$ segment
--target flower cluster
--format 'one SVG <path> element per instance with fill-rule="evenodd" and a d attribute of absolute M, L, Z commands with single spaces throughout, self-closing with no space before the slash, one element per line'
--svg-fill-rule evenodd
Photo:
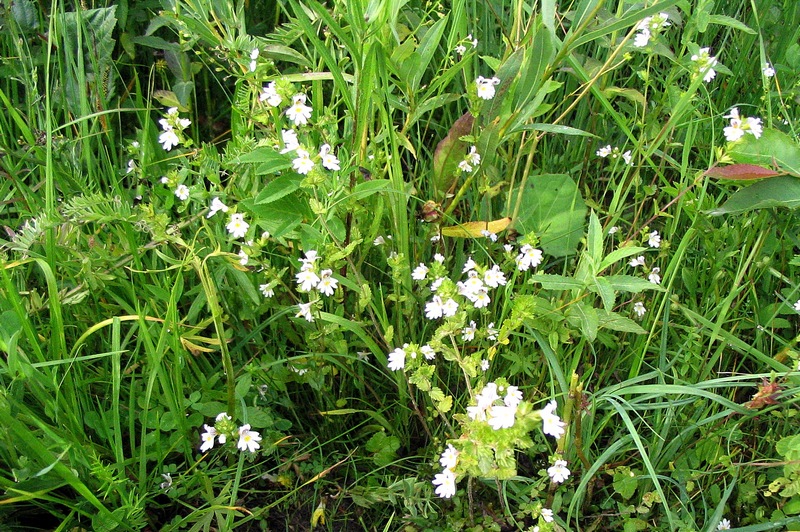
<path fill-rule="evenodd" d="M 458 165 L 458 168 L 464 172 L 471 172 L 474 168 L 480 164 L 481 160 L 481 156 L 477 152 L 477 147 L 472 145 L 470 151 L 465 157 Z"/>
<path fill-rule="evenodd" d="M 466 44 L 470 44 L 473 49 L 477 48 L 478 43 L 477 39 L 473 38 L 472 34 L 468 34 L 466 38 L 457 45 L 454 50 L 458 55 L 462 55 L 467 52 Z"/>
<path fill-rule="evenodd" d="M 191 124 L 190 120 L 178 117 L 178 107 L 172 107 L 167 110 L 167 117 L 159 120 L 163 132 L 160 135 L 158 140 L 164 150 L 169 151 L 174 147 L 180 144 L 183 130 Z"/>
<path fill-rule="evenodd" d="M 747 133 L 752 134 L 757 140 L 762 134 L 763 130 L 760 118 L 750 117 L 742 119 L 739 114 L 738 108 L 734 107 L 729 114 L 723 117 L 730 119 L 730 125 L 723 129 L 724 136 L 728 142 L 735 142 L 741 139 Z"/>
<path fill-rule="evenodd" d="M 611 159 L 616 159 L 621 156 L 625 163 L 625 164 L 630 165 L 632 164 L 632 155 L 630 150 L 625 151 L 624 153 L 617 147 L 613 147 L 613 149 L 611 145 L 606 145 L 596 151 L 596 155 L 602 158 L 611 157 Z"/>
<path fill-rule="evenodd" d="M 661 30 L 671 25 L 671 24 L 668 20 L 669 17 L 667 13 L 661 13 L 647 17 L 639 22 L 636 27 L 637 34 L 634 38 L 634 47 L 646 47 L 650 40 L 659 34 Z"/>
<path fill-rule="evenodd" d="M 493 381 L 484 386 L 480 393 L 476 397 L 476 404 L 467 408 L 467 415 L 473 420 L 486 421 L 495 431 L 514 426 L 517 408 L 522 400 L 522 394 L 516 386 L 508 386 L 504 397 L 499 396 L 498 391 L 502 391 Z"/>
<path fill-rule="evenodd" d="M 715 57 L 710 55 L 710 48 L 700 48 L 698 53 L 691 56 L 691 60 L 695 63 L 695 70 L 696 68 L 695 76 L 699 75 L 703 75 L 703 81 L 707 83 L 714 79 L 716 75 L 716 72 L 713 67 L 717 65 L 718 61 Z"/>
<path fill-rule="evenodd" d="M 251 430 L 251 426 L 247 424 L 237 427 L 234 423 L 232 418 L 227 413 L 223 412 L 216 416 L 215 423 L 213 426 L 204 423 L 204 431 L 201 435 L 202 443 L 199 450 L 204 453 L 212 449 L 216 440 L 219 445 L 223 445 L 229 440 L 237 439 L 237 448 L 242 452 L 246 451 L 253 453 L 260 448 L 260 442 L 262 438 L 258 432 Z"/>

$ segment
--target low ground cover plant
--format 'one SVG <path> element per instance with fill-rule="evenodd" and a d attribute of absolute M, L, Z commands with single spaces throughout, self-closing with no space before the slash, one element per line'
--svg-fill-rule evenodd
<path fill-rule="evenodd" d="M 3 7 L 0 156 L 3 234 L 0 243 L 0 518 L 11 526 L 98 530 L 725 530 L 800 530 L 797 410 L 800 359 L 796 345 L 800 294 L 797 269 L 800 150 L 795 129 L 800 48 L 795 31 L 800 14 L 793 2 L 623 1 L 394 2 L 289 0 L 272 3 L 167 0 L 86 5 L 22 1 Z"/>

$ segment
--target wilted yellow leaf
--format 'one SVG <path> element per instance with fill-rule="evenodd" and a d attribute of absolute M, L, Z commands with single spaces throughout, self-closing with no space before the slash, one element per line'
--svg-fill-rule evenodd
<path fill-rule="evenodd" d="M 469 222 L 455 226 L 441 228 L 441 234 L 448 237 L 467 238 L 473 238 L 486 236 L 481 232 L 486 231 L 495 234 L 499 233 L 507 228 L 512 218 L 506 217 L 504 218 L 488 222 L 482 221 Z"/>

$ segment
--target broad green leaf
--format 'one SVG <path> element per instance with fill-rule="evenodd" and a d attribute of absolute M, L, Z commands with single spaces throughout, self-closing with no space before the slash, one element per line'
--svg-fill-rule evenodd
<path fill-rule="evenodd" d="M 583 335 L 590 341 L 594 341 L 597 335 L 599 324 L 598 316 L 595 308 L 581 301 L 579 301 L 568 307 L 566 314 L 568 319 L 572 322 L 577 321 Z"/>
<path fill-rule="evenodd" d="M 647 248 L 636 246 L 631 246 L 614 250 L 603 258 L 598 267 L 598 273 L 603 271 L 613 264 L 623 259 L 633 255 L 639 254 L 647 250 Z"/>
<path fill-rule="evenodd" d="M 349 197 L 353 200 L 361 200 L 378 193 L 385 192 L 391 190 L 391 184 L 389 180 L 385 179 L 379 179 L 377 180 L 371 180 L 360 183 L 355 186 Z"/>
<path fill-rule="evenodd" d="M 729 180 L 752 180 L 768 178 L 785 175 L 783 172 L 779 172 L 760 166 L 748 164 L 735 164 L 727 166 L 715 166 L 706 171 L 703 175 Z"/>
<path fill-rule="evenodd" d="M 262 46 L 261 48 L 263 56 L 274 60 L 288 62 L 310 67 L 311 66 L 307 58 L 293 49 L 282 45 L 272 44 L 270 45 Z"/>
<path fill-rule="evenodd" d="M 731 159 L 738 163 L 750 164 L 779 170 L 800 177 L 800 147 L 797 142 L 787 135 L 779 131 L 771 129 L 765 129 L 758 140 L 752 135 L 746 135 L 738 141 L 731 144 L 728 153 Z"/>
<path fill-rule="evenodd" d="M 293 193 L 267 204 L 255 204 L 253 200 L 246 200 L 240 203 L 246 209 L 254 213 L 256 221 L 261 228 L 268 231 L 277 238 L 291 231 L 301 224 L 305 218 L 312 218 L 307 205 Z"/>
<path fill-rule="evenodd" d="M 741 213 L 757 209 L 776 207 L 785 207 L 791 209 L 800 208 L 800 179 L 792 176 L 780 176 L 755 183 L 736 192 L 720 207 L 711 211 L 711 215 L 732 214 Z"/>
<path fill-rule="evenodd" d="M 587 209 L 581 194 L 571 177 L 564 174 L 543 174 L 529 177 L 527 186 L 522 195 L 522 202 L 515 228 L 523 234 L 534 231 L 539 238 L 543 251 L 550 256 L 559 257 L 575 253 L 584 234 L 584 226 Z M 515 198 L 517 192 L 513 191 Z"/>
<path fill-rule="evenodd" d="M 290 157 L 281 153 L 269 146 L 263 146 L 255 149 L 249 153 L 241 155 L 232 162 L 237 163 L 254 163 L 258 165 L 256 168 L 256 174 L 259 175 L 274 173 L 288 168 L 292 165 Z"/>
<path fill-rule="evenodd" d="M 433 162 L 434 180 L 434 188 L 441 197 L 455 185 L 456 177 L 460 171 L 457 166 L 467 154 L 467 144 L 459 139 L 471 133 L 474 118 L 468 111 L 458 119 L 452 126 L 446 137 L 439 142 L 435 150 Z"/>
<path fill-rule="evenodd" d="M 626 332 L 638 334 L 645 334 L 648 332 L 634 321 L 615 312 L 607 312 L 603 309 L 597 309 L 599 327 L 619 332 Z"/>
<path fill-rule="evenodd" d="M 569 136 L 583 136 L 599 138 L 595 135 L 586 131 L 568 126 L 554 124 L 534 123 L 518 127 L 513 131 L 520 131 L 524 130 L 535 131 L 540 131 L 548 133 L 568 135 Z"/>
<path fill-rule="evenodd" d="M 39 27 L 38 11 L 35 2 L 28 0 L 16 0 L 13 2 L 9 2 L 6 6 L 10 7 L 10 11 L 12 16 L 22 32 L 35 32 Z"/>
<path fill-rule="evenodd" d="M 616 296 L 614 289 L 604 276 L 595 277 L 593 286 L 591 288 L 600 296 L 603 303 L 603 306 L 606 311 L 611 312 L 612 308 L 614 307 Z"/>
<path fill-rule="evenodd" d="M 757 32 L 745 24 L 734 18 L 725 15 L 713 14 L 708 17 L 708 24 L 715 24 L 730 27 L 744 32 L 751 35 L 755 35 Z"/>

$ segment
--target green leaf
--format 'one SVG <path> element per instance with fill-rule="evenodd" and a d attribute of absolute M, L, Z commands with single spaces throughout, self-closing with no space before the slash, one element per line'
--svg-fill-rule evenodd
<path fill-rule="evenodd" d="M 277 238 L 291 231 L 301 224 L 306 217 L 311 219 L 311 215 L 308 209 L 307 204 L 295 195 L 291 194 L 267 204 L 255 204 L 252 199 L 241 202 L 244 208 L 254 213 L 257 224 Z"/>
<path fill-rule="evenodd" d="M 638 480 L 635 474 L 631 472 L 622 471 L 613 475 L 613 490 L 625 500 L 630 499 L 635 492 L 638 485 Z"/>
<path fill-rule="evenodd" d="M 265 188 L 260 191 L 254 200 L 255 205 L 259 205 L 271 203 L 299 189 L 304 177 L 297 174 L 291 173 L 281 175 L 267 184 Z"/>
<path fill-rule="evenodd" d="M 521 131 L 525 130 L 534 131 L 540 131 L 548 133 L 568 135 L 569 136 L 583 136 L 599 138 L 595 135 L 586 131 L 572 127 L 554 124 L 537 123 L 533 123 L 518 127 L 513 131 Z"/>
<path fill-rule="evenodd" d="M 641 292 L 647 290 L 653 290 L 664 291 L 664 289 L 658 285 L 652 283 L 647 280 L 632 276 L 626 275 L 615 275 L 611 276 L 606 276 L 605 279 L 610 283 L 614 290 L 635 293 Z"/>
<path fill-rule="evenodd" d="M 545 174 L 530 177 L 522 196 L 522 201 L 518 219 L 514 221 L 516 229 L 524 234 L 533 231 L 539 238 L 543 251 L 550 256 L 559 257 L 575 253 L 584 234 L 584 225 L 587 209 L 581 194 L 571 177 L 564 174 Z"/>
<path fill-rule="evenodd" d="M 590 341 L 594 341 L 596 337 L 599 326 L 599 321 L 597 312 L 595 308 L 581 301 L 579 301 L 567 308 L 566 316 L 571 321 L 577 320 L 582 334 Z"/>
<path fill-rule="evenodd" d="M 599 264 L 602 260 L 603 244 L 603 234 L 602 227 L 594 211 L 593 210 L 590 214 L 587 236 L 587 240 L 586 249 L 595 265 Z"/>
<path fill-rule="evenodd" d="M 293 63 L 309 67 L 311 66 L 307 58 L 293 49 L 283 45 L 272 44 L 261 47 L 261 54 L 265 57 L 275 60 Z"/>
<path fill-rule="evenodd" d="M 260 175 L 279 172 L 292 166 L 291 160 L 289 156 L 280 153 L 270 146 L 263 146 L 255 149 L 249 153 L 244 154 L 233 160 L 234 163 L 253 163 L 258 165 L 256 168 L 256 174 Z"/>
<path fill-rule="evenodd" d="M 16 0 L 5 5 L 10 7 L 10 11 L 14 20 L 23 32 L 35 32 L 39 27 L 38 11 L 35 3 L 31 0 Z"/>
<path fill-rule="evenodd" d="M 709 212 L 709 214 L 716 215 L 741 213 L 757 209 L 776 207 L 782 207 L 793 209 L 800 207 L 800 179 L 792 176 L 780 176 L 755 183 L 736 192 L 720 207 Z"/>
<path fill-rule="evenodd" d="M 604 307 L 606 311 L 610 312 L 614 305 L 616 296 L 614 289 L 605 277 L 596 277 L 594 280 L 594 286 L 591 287 L 601 298 Z"/>
<path fill-rule="evenodd" d="M 582 289 L 585 287 L 584 283 L 573 278 L 559 275 L 549 274 L 536 274 L 531 277 L 529 282 L 541 284 L 543 289 L 552 290 L 556 290 L 560 291 L 576 289 Z"/>
<path fill-rule="evenodd" d="M 526 104 L 537 94 L 545 79 L 545 74 L 548 70 L 556 52 L 552 33 L 543 25 L 536 28 L 531 45 L 524 48 L 526 52 L 525 63 L 520 71 L 519 80 L 515 87 L 516 95 L 514 102 L 514 108 L 520 108 Z"/>
<path fill-rule="evenodd" d="M 648 332 L 634 321 L 615 312 L 607 312 L 603 309 L 597 309 L 599 328 L 607 329 L 619 332 L 624 332 L 638 334 L 645 334 Z"/>
<path fill-rule="evenodd" d="M 776 168 L 790 174 L 800 177 L 800 147 L 797 142 L 787 135 L 779 131 L 771 129 L 765 129 L 758 140 L 752 135 L 746 135 L 738 141 L 729 145 L 729 155 L 735 162 L 760 166 L 770 168 Z"/>
<path fill-rule="evenodd" d="M 647 248 L 635 246 L 631 246 L 614 250 L 603 258 L 598 267 L 598 272 L 601 272 L 610 266 L 619 261 L 630 256 L 644 252 Z"/>
<path fill-rule="evenodd" d="M 751 35 L 757 34 L 757 32 L 745 24 L 738 20 L 729 16 L 716 14 L 716 15 L 713 14 L 708 16 L 707 20 L 709 24 L 715 24 L 730 27 L 744 32 Z"/>
<path fill-rule="evenodd" d="M 418 47 L 414 54 L 419 58 L 415 69 L 411 74 L 410 84 L 412 91 L 417 91 L 422 77 L 427 70 L 431 60 L 439 45 L 448 20 L 448 16 L 444 16 L 437 21 L 434 25 L 427 30 L 422 38 Z"/>

